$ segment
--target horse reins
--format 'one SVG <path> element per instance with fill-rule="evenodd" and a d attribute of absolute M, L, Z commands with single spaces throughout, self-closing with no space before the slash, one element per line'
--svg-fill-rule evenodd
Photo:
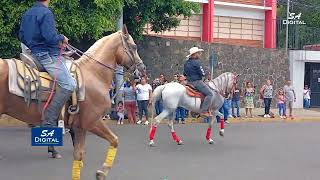
<path fill-rule="evenodd" d="M 125 74 L 121 72 L 117 72 L 116 68 L 112 66 L 105 64 L 100 61 L 96 59 L 90 55 L 69 44 L 68 43 L 67 47 L 70 51 L 74 52 L 77 56 L 81 57 L 83 55 L 87 57 L 102 66 L 106 68 L 110 69 L 115 72 L 114 73 L 123 75 Z M 135 64 L 133 52 L 132 52 L 130 47 L 129 47 L 127 42 L 126 40 L 121 33 L 119 31 L 122 43 L 122 44 L 124 51 L 128 56 L 129 57 L 132 64 L 131 66 L 135 68 L 139 64 L 135 65 Z M 128 68 L 129 70 L 129 72 L 134 71 L 130 68 Z"/>

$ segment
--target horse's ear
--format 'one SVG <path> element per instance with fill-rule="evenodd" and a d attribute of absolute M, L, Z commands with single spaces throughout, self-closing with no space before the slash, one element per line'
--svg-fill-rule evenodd
<path fill-rule="evenodd" d="M 124 34 L 125 35 L 129 34 L 128 33 L 128 31 L 126 25 L 124 23 L 122 30 L 122 31 Z"/>

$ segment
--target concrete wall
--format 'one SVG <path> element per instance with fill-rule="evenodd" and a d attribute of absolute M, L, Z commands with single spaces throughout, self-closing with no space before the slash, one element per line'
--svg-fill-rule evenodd
<path fill-rule="evenodd" d="M 215 69 L 214 77 L 224 72 L 235 72 L 240 75 L 239 80 L 240 85 L 243 85 L 243 82 L 248 81 L 252 82 L 259 90 L 266 79 L 272 79 L 274 86 L 274 90 L 283 87 L 285 80 L 289 78 L 289 62 L 288 57 L 285 51 L 246 47 L 242 46 L 236 46 L 221 44 L 211 44 L 202 42 L 181 40 L 168 39 L 146 36 L 142 41 L 138 43 L 139 51 L 140 55 L 144 61 L 150 74 L 152 79 L 158 76 L 161 72 L 165 74 L 168 79 L 171 80 L 174 73 L 183 71 L 183 66 L 189 49 L 196 45 L 206 50 L 202 55 L 202 63 L 204 67 L 209 67 L 209 56 L 216 53 L 217 59 L 217 66 Z M 258 99 L 258 93 L 256 96 L 256 103 Z"/>

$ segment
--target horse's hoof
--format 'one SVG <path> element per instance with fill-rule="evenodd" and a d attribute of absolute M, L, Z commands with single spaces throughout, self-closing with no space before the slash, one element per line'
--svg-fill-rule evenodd
<path fill-rule="evenodd" d="M 183 145 L 184 144 L 182 140 L 179 140 L 177 143 L 177 145 Z"/>
<path fill-rule="evenodd" d="M 57 152 L 51 154 L 51 158 L 56 159 L 62 159 L 62 156 Z"/>
<path fill-rule="evenodd" d="M 96 180 L 105 180 L 106 179 L 106 175 L 103 171 L 99 170 L 96 172 Z"/>
<path fill-rule="evenodd" d="M 222 137 L 224 137 L 224 130 L 223 129 L 219 131 L 219 135 Z"/>
<path fill-rule="evenodd" d="M 214 140 L 210 138 L 208 141 L 209 144 L 214 144 Z"/>
<path fill-rule="evenodd" d="M 149 143 L 150 148 L 151 147 L 154 147 L 155 145 L 154 141 L 152 139 Z"/>

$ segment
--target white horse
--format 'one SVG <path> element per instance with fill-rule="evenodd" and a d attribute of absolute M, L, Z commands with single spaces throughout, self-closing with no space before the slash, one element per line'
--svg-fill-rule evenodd
<path fill-rule="evenodd" d="M 185 86 L 175 82 L 159 86 L 154 90 L 153 95 L 153 102 L 162 99 L 163 103 L 163 110 L 155 119 L 151 125 L 149 136 L 150 141 L 148 145 L 153 146 L 154 144 L 154 137 L 157 127 L 161 122 L 164 118 L 169 117 L 168 125 L 174 140 L 179 145 L 183 144 L 183 141 L 177 136 L 173 126 L 173 116 L 175 111 L 178 107 L 182 107 L 191 111 L 200 113 L 201 98 L 192 97 L 188 95 Z M 215 122 L 212 117 L 221 116 L 220 135 L 223 136 L 224 134 L 224 124 L 223 115 L 218 111 L 222 106 L 224 102 L 224 94 L 227 93 L 227 94 L 231 93 L 235 86 L 237 80 L 237 76 L 230 72 L 226 72 L 216 78 L 208 83 L 208 85 L 213 92 L 214 97 L 210 107 L 213 116 L 210 117 L 210 121 L 208 129 L 207 128 L 206 139 L 209 144 L 213 144 L 214 140 L 210 137 L 213 124 Z"/>

